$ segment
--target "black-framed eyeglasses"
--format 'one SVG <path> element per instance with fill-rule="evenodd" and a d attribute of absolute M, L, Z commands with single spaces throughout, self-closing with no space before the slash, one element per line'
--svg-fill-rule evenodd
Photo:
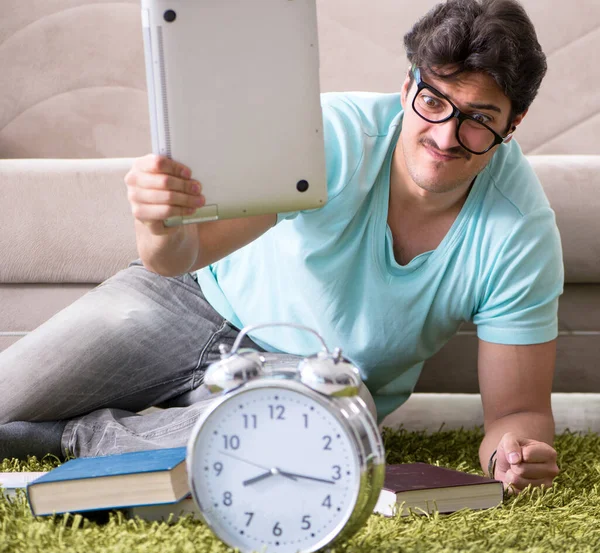
<path fill-rule="evenodd" d="M 502 143 L 509 138 L 510 134 L 506 138 L 500 135 L 482 121 L 464 113 L 455 106 L 450 99 L 432 86 L 422 80 L 419 68 L 413 66 L 412 71 L 417 87 L 417 91 L 413 99 L 412 105 L 414 112 L 427 122 L 436 124 L 443 123 L 453 118 L 458 118 L 458 123 L 456 129 L 456 138 L 459 144 L 470 153 L 477 155 L 483 155 L 495 146 Z"/>

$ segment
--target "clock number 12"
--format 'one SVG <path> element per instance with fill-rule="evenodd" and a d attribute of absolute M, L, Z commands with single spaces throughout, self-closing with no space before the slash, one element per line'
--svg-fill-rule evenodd
<path fill-rule="evenodd" d="M 270 418 L 272 419 L 281 420 L 285 420 L 284 414 L 285 412 L 285 407 L 282 405 L 269 405 Z"/>

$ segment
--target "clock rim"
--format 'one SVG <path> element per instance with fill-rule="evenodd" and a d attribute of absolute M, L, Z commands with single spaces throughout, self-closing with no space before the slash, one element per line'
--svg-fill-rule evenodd
<path fill-rule="evenodd" d="M 186 460 L 189 484 L 193 500 L 199 509 L 202 520 L 225 544 L 239 548 L 242 553 L 255 550 L 242 548 L 239 543 L 231 544 L 223 539 L 216 526 L 204 512 L 194 481 L 194 449 L 204 425 L 214 413 L 224 404 L 247 392 L 257 389 L 282 389 L 294 391 L 306 396 L 320 404 L 332 414 L 345 431 L 353 447 L 353 456 L 359 475 L 354 485 L 358 487 L 351 507 L 334 529 L 308 546 L 297 548 L 298 553 L 311 553 L 342 539 L 346 539 L 356 532 L 372 511 L 382 486 L 385 463 L 382 440 L 375 423 L 363 400 L 359 396 L 345 397 L 330 397 L 315 391 L 298 381 L 269 376 L 246 382 L 216 398 L 213 404 L 197 420 L 188 441 Z M 370 435 L 365 449 L 365 440 L 360 439 L 364 429 Z M 376 438 L 373 439 L 372 427 L 375 427 Z"/>

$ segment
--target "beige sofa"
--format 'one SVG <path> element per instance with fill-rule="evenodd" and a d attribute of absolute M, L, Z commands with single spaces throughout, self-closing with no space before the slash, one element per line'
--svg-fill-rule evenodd
<path fill-rule="evenodd" d="M 136 257 L 133 227 L 123 180 L 133 158 L 151 151 L 138 0 L 4 0 L 0 24 L 0 68 L 3 82 L 0 104 L 0 351 Z M 563 242 L 566 274 L 565 292 L 560 302 L 560 335 L 553 401 L 558 429 L 600 429 L 600 305 L 600 94 L 600 66 L 588 57 L 600 47 L 600 4 L 595 0 L 556 2 L 549 11 L 547 0 L 524 0 L 549 59 L 549 72 L 538 98 L 516 136 L 541 179 L 556 214 Z M 398 90 L 407 67 L 402 45 L 403 32 L 436 0 L 318 0 L 322 90 Z M 466 327 L 427 365 L 411 399 L 385 422 L 391 425 L 403 424 L 409 428 L 438 428 L 443 421 L 449 427 L 478 425 L 482 422 L 476 370 L 477 340 L 474 327 Z"/>

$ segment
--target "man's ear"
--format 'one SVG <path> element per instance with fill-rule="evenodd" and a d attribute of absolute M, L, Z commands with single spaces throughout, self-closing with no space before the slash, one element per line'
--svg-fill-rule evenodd
<path fill-rule="evenodd" d="M 405 107 L 409 91 L 410 91 L 410 86 L 414 80 L 411 77 L 411 66 L 409 66 L 406 77 L 401 90 L 401 103 L 403 107 Z"/>
<path fill-rule="evenodd" d="M 503 141 L 505 143 L 507 143 L 511 141 L 513 137 L 513 135 L 516 130 L 518 126 L 522 121 L 526 115 L 528 111 L 528 109 L 523 112 L 523 113 L 516 116 L 512 123 L 510 132 L 507 134 Z"/>

